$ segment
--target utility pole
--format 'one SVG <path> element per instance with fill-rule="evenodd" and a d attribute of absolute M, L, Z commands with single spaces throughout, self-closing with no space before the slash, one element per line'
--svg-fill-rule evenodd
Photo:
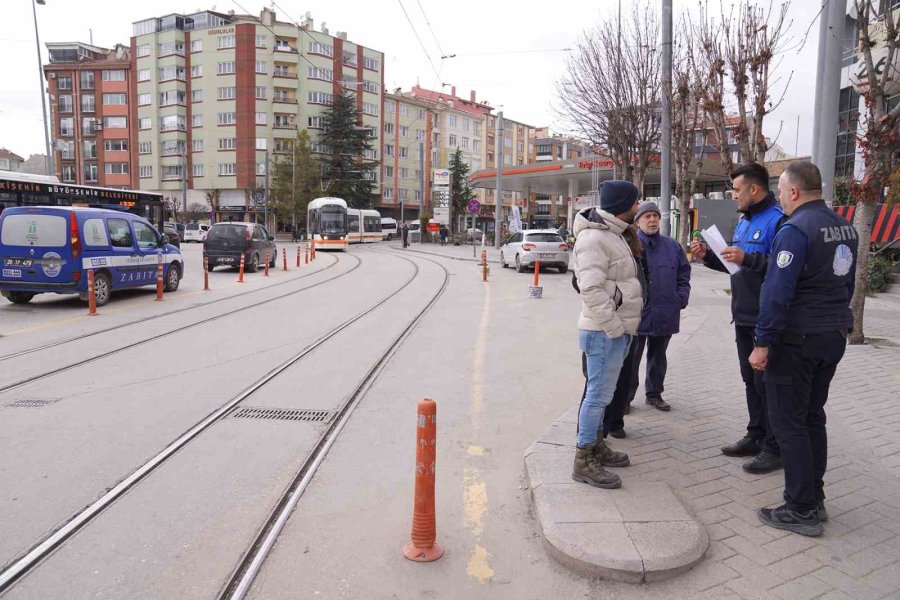
<path fill-rule="evenodd" d="M 503 111 L 498 111 L 497 134 L 497 148 L 495 156 L 496 168 L 496 186 L 495 209 L 495 240 L 494 244 L 495 248 L 500 248 L 501 242 L 500 230 L 501 218 L 502 194 L 503 147 L 503 134 L 504 130 L 503 123 Z M 475 233 L 473 230 L 473 238 Z"/>
<path fill-rule="evenodd" d="M 818 16 L 820 23 L 817 53 L 817 62 L 816 85 L 821 85 L 823 81 L 823 71 L 825 63 L 824 56 L 828 31 L 827 7 L 830 0 L 820 0 L 821 8 Z M 816 93 L 814 100 L 814 109 L 813 136 L 811 152 L 811 160 L 816 166 L 820 164 L 818 153 L 820 132 L 818 128 L 822 107 L 822 94 Z"/>
<path fill-rule="evenodd" d="M 49 176 L 55 176 L 54 155 L 51 150 L 49 127 L 49 123 L 45 101 L 44 80 L 44 76 L 42 68 L 42 63 L 40 43 L 39 39 L 35 0 L 33 0 L 33 10 L 35 34 L 37 52 L 39 76 L 40 92 L 40 98 L 43 115 L 43 123 L 45 142 L 46 159 L 45 160 L 45 167 Z M 45 0 L 36 0 L 37 4 L 45 5 Z"/>
<path fill-rule="evenodd" d="M 184 222 L 187 217 L 187 161 L 186 140 L 182 145 L 182 221 Z"/>
<path fill-rule="evenodd" d="M 265 151 L 265 168 L 264 191 L 263 201 L 264 205 L 264 220 L 267 232 L 269 228 L 268 223 L 268 214 L 269 192 L 269 157 L 268 150 Z"/>
<path fill-rule="evenodd" d="M 822 179 L 822 196 L 829 207 L 833 202 L 836 141 L 838 126 L 839 99 L 844 26 L 847 0 L 830 0 L 819 17 L 825 22 L 825 27 L 820 28 L 820 45 L 824 40 L 824 48 L 820 51 L 819 58 L 821 62 L 818 71 L 822 77 L 816 81 L 817 97 L 821 96 L 821 102 L 815 117 L 814 130 L 818 132 L 817 147 L 813 149 L 815 161 L 820 170 Z"/>
<path fill-rule="evenodd" d="M 295 198 L 296 184 L 296 158 L 297 146 L 295 142 L 292 153 L 292 184 L 291 197 L 292 201 L 291 205 L 292 219 L 292 232 L 296 232 L 296 202 Z M 268 170 L 268 161 L 267 163 L 267 172 Z"/>
<path fill-rule="evenodd" d="M 671 179 L 671 112 L 670 107 L 672 87 L 672 0 L 662 0 L 662 108 L 661 131 L 661 190 L 660 195 L 661 233 L 667 237 L 670 233 Z"/>
<path fill-rule="evenodd" d="M 419 217 L 421 217 L 423 210 L 423 204 L 425 196 L 425 182 L 424 159 L 424 143 L 420 140 L 419 147 L 420 184 L 419 211 Z M 403 212 L 403 203 L 401 198 L 401 220 L 405 220 L 405 216 Z"/>

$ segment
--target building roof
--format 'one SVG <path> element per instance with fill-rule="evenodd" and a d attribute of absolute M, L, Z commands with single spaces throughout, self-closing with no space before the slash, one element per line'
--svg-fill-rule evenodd
<path fill-rule="evenodd" d="M 24 158 L 4 148 L 0 148 L 0 158 L 4 158 L 13 160 L 21 162 L 25 160 Z"/>
<path fill-rule="evenodd" d="M 448 94 L 441 92 L 425 89 L 415 84 L 410 92 L 403 93 L 404 97 L 417 98 L 421 98 L 442 103 L 452 108 L 473 114 L 483 116 L 491 113 L 494 108 L 485 103 L 481 102 L 463 99 L 455 95 L 455 86 L 452 89 L 454 93 Z"/>

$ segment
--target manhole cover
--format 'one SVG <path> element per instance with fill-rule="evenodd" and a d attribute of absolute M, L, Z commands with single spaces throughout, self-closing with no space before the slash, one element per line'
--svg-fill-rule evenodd
<path fill-rule="evenodd" d="M 56 402 L 60 400 L 60 398 L 22 398 L 8 405 L 14 407 L 42 407 Z"/>
<path fill-rule="evenodd" d="M 242 418 L 276 420 L 302 421 L 309 422 L 327 422 L 331 416 L 331 412 L 322 410 L 292 409 L 285 409 L 261 407 L 242 407 L 232 414 L 232 418 Z"/>

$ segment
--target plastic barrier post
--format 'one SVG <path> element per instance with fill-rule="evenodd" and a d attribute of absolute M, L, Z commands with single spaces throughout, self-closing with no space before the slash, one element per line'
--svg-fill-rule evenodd
<path fill-rule="evenodd" d="M 209 271 L 208 267 L 209 265 L 207 256 L 204 256 L 203 262 L 204 278 L 204 291 L 209 291 Z"/>
<path fill-rule="evenodd" d="M 88 278 L 88 294 L 89 316 L 97 316 L 96 303 L 95 281 L 93 269 L 89 269 L 87 274 Z"/>
<path fill-rule="evenodd" d="M 242 252 L 240 259 L 238 283 L 244 283 L 244 272 L 245 260 L 245 256 Z"/>
<path fill-rule="evenodd" d="M 417 415 L 416 461 L 415 491 L 414 509 L 410 542 L 403 547 L 403 554 L 407 559 L 418 562 L 431 562 L 443 557 L 444 550 L 436 541 L 435 483 L 436 447 L 436 402 L 430 399 L 425 399 L 418 402 Z"/>
<path fill-rule="evenodd" d="M 305 247 L 304 255 L 305 255 L 304 261 L 304 265 L 309 263 L 309 242 Z"/>
<path fill-rule="evenodd" d="M 536 260 L 534 266 L 534 287 L 539 287 L 540 262 L 540 260 Z"/>
<path fill-rule="evenodd" d="M 163 257 L 161 252 L 158 255 L 157 284 L 157 294 L 156 301 L 163 301 L 163 286 L 164 276 Z"/>
<path fill-rule="evenodd" d="M 301 265 L 300 259 L 301 255 L 301 250 L 299 244 L 297 248 L 296 261 L 296 266 L 298 269 Z"/>
<path fill-rule="evenodd" d="M 283 248 L 283 271 L 287 271 L 287 263 L 286 250 L 287 249 Z"/>
<path fill-rule="evenodd" d="M 269 265 L 270 259 L 268 250 L 266 250 L 265 253 L 265 261 L 264 276 L 268 277 L 269 275 Z"/>

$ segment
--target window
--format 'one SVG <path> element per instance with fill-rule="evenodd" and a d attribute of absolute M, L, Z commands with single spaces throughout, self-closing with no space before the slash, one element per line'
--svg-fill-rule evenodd
<path fill-rule="evenodd" d="M 378 116 L 378 105 L 374 103 L 369 103 L 363 102 L 363 108 L 362 113 L 372 116 Z"/>
<path fill-rule="evenodd" d="M 422 142 L 425 138 L 425 130 L 420 129 L 416 129 L 416 139 Z"/>
<path fill-rule="evenodd" d="M 144 141 L 139 143 L 138 148 L 138 154 L 150 154 L 152 151 L 152 143 L 149 141 Z"/>
<path fill-rule="evenodd" d="M 169 115 L 161 117 L 160 122 L 160 131 L 182 130 L 186 130 L 185 121 L 185 115 Z"/>
<path fill-rule="evenodd" d="M 401 116 L 408 116 L 409 112 L 409 106 L 404 104 L 400 105 L 399 110 Z"/>
<path fill-rule="evenodd" d="M 160 143 L 160 152 L 162 156 L 181 156 L 184 149 L 184 142 L 177 140 L 167 140 Z"/>
<path fill-rule="evenodd" d="M 255 72 L 259 74 L 267 74 L 267 65 L 266 61 L 256 61 L 255 66 Z"/>
<path fill-rule="evenodd" d="M 364 149 L 363 152 L 363 156 L 368 159 L 375 160 L 377 160 L 377 151 L 374 149 Z"/>
<path fill-rule="evenodd" d="M 73 165 L 66 165 L 62 167 L 62 181 L 67 182 L 74 182 L 76 179 L 76 167 Z"/>
<path fill-rule="evenodd" d="M 204 101 L 203 100 L 203 90 L 201 89 L 194 89 L 196 90 L 192 90 L 192 102 L 196 103 Z"/>
<path fill-rule="evenodd" d="M 255 125 L 267 125 L 267 113 L 263 112 L 256 112 L 255 115 Z"/>
<path fill-rule="evenodd" d="M 368 80 L 364 80 L 362 86 L 364 91 L 377 94 L 379 90 L 379 85 L 376 83 Z"/>
<path fill-rule="evenodd" d="M 264 35 L 255 35 L 255 48 L 267 48 L 267 37 Z"/>
<path fill-rule="evenodd" d="M 150 81 L 150 69 L 139 69 L 137 75 L 137 82 L 143 82 Z"/>
<path fill-rule="evenodd" d="M 97 159 L 97 144 L 95 140 L 83 141 L 83 151 L 85 159 Z"/>
<path fill-rule="evenodd" d="M 330 153 L 331 151 L 330 147 L 326 144 L 318 141 L 310 143 L 310 150 L 315 153 Z"/>
<path fill-rule="evenodd" d="M 202 177 L 204 174 L 203 169 L 203 165 L 201 164 L 195 164 L 193 165 L 192 166 L 192 176 L 195 177 Z"/>
<path fill-rule="evenodd" d="M 474 125 L 474 133 L 476 137 L 480 137 L 481 136 L 482 128 L 482 124 L 479 122 L 475 122 Z"/>
<path fill-rule="evenodd" d="M 404 202 L 408 200 L 408 189 L 402 188 L 399 191 L 399 199 Z"/>
<path fill-rule="evenodd" d="M 390 144 L 385 144 L 384 146 L 384 150 L 383 155 L 386 156 L 393 156 L 394 154 L 394 146 Z"/>
<path fill-rule="evenodd" d="M 517 151 L 520 152 L 524 152 L 524 143 L 522 142 L 517 142 Z"/>
<path fill-rule="evenodd" d="M 451 127 L 457 127 L 457 117 L 452 115 L 451 115 L 449 116 L 448 117 L 448 126 Z"/>
<path fill-rule="evenodd" d="M 152 119 L 148 117 L 144 118 L 139 118 L 138 123 L 138 130 L 148 130 L 152 128 Z"/>
<path fill-rule="evenodd" d="M 98 169 L 96 163 L 84 163 L 84 180 L 87 182 L 98 182 Z"/>
<path fill-rule="evenodd" d="M 399 171 L 399 178 L 402 179 L 408 179 L 409 177 L 409 172 L 408 168 L 402 167 L 401 167 Z"/>
<path fill-rule="evenodd" d="M 391 114 L 395 112 L 395 106 L 394 102 L 390 101 L 386 101 L 384 105 L 385 114 L 386 113 L 391 113 Z"/>
<path fill-rule="evenodd" d="M 233 74 L 236 72 L 235 67 L 235 62 L 231 61 L 227 62 L 218 62 L 218 74 L 222 75 L 223 74 Z"/>
<path fill-rule="evenodd" d="M 159 102 L 160 106 L 183 105 L 185 104 L 185 92 L 178 90 L 169 90 L 171 91 L 159 92 Z"/>
<path fill-rule="evenodd" d="M 454 147 L 457 146 L 457 136 L 453 134 L 450 134 L 448 138 L 448 142 L 450 147 Z"/>
<path fill-rule="evenodd" d="M 138 94 L 138 105 L 141 106 L 152 105 L 152 94 L 148 93 Z"/>
<path fill-rule="evenodd" d="M 108 219 L 107 222 L 111 244 L 114 247 L 132 248 L 133 243 L 131 233 L 127 221 L 123 219 Z"/>
<path fill-rule="evenodd" d="M 104 151 L 128 151 L 128 141 L 125 139 L 112 139 L 110 140 L 105 140 L 104 145 Z"/>
<path fill-rule="evenodd" d="M 202 51 L 203 48 L 202 39 L 196 39 L 191 41 L 191 46 L 190 51 L 193 53 Z"/>
<path fill-rule="evenodd" d="M 218 125 L 236 125 L 236 113 L 232 112 L 225 112 L 223 113 L 218 113 L 217 117 L 217 121 Z"/>
<path fill-rule="evenodd" d="M 203 150 L 203 139 L 193 139 L 192 142 L 192 151 L 195 152 L 202 152 Z"/>
<path fill-rule="evenodd" d="M 67 76 L 68 77 L 58 77 L 57 81 L 58 89 L 61 90 L 72 90 L 72 78 Z"/>
<path fill-rule="evenodd" d="M 382 195 L 384 199 L 392 199 L 393 195 L 393 191 L 392 188 L 387 185 L 383 187 L 383 193 Z"/>
<path fill-rule="evenodd" d="M 480 140 L 473 140 L 472 143 L 472 149 L 474 153 L 479 154 L 480 154 L 481 150 L 481 144 Z"/>
<path fill-rule="evenodd" d="M 275 138 L 274 151 L 276 153 L 290 153 L 293 147 L 292 140 L 287 139 Z"/>
<path fill-rule="evenodd" d="M 80 74 L 80 88 L 83 90 L 94 90 L 95 81 L 94 72 L 90 71 L 81 71 Z"/>
<path fill-rule="evenodd" d="M 162 165 L 162 179 L 167 180 L 182 180 L 182 165 Z"/>
<path fill-rule="evenodd" d="M 363 62 L 364 68 L 377 71 L 379 68 L 379 60 L 374 58 L 364 57 Z"/>
<path fill-rule="evenodd" d="M 139 45 L 136 49 L 137 53 L 137 57 L 145 57 L 150 55 L 150 44 L 145 44 L 143 45 Z"/>
<path fill-rule="evenodd" d="M 385 166 L 384 169 L 384 177 L 387 178 L 393 177 L 394 171 L 394 170 L 393 166 Z"/>
<path fill-rule="evenodd" d="M 152 178 L 152 166 L 139 166 L 139 178 Z"/>
<path fill-rule="evenodd" d="M 329 69 L 321 68 L 322 67 L 308 66 L 308 79 L 315 79 L 327 81 L 333 81 L 333 71 Z"/>
<path fill-rule="evenodd" d="M 510 137 L 504 137 L 504 147 L 507 148 L 511 148 L 512 146 L 512 138 Z"/>
<path fill-rule="evenodd" d="M 293 48 L 288 40 L 276 38 L 275 41 L 275 50 L 278 51 L 291 52 L 295 52 L 295 49 Z"/>
<path fill-rule="evenodd" d="M 202 114 L 193 114 L 192 117 L 192 127 L 202 127 L 203 123 L 203 118 Z"/>
<path fill-rule="evenodd" d="M 470 125 L 470 120 L 467 118 L 463 118 L 462 121 L 462 126 L 463 130 L 468 131 L 469 131 Z"/>
<path fill-rule="evenodd" d="M 128 163 L 105 163 L 104 168 L 105 174 L 109 175 L 112 174 L 128 174 Z"/>
<path fill-rule="evenodd" d="M 122 93 L 118 94 L 110 93 L 104 93 L 103 96 L 103 105 L 126 105 L 126 94 Z"/>
<path fill-rule="evenodd" d="M 92 94 L 85 94 L 81 96 L 81 108 L 82 112 L 95 112 L 95 96 Z"/>
<path fill-rule="evenodd" d="M 293 126 L 292 115 L 279 114 L 275 116 L 275 122 L 274 126 L 277 128 L 288 128 Z"/>
<path fill-rule="evenodd" d="M 225 35 L 217 37 L 217 49 L 235 48 L 235 35 Z"/>
<path fill-rule="evenodd" d="M 512 163 L 512 156 L 508 154 L 504 154 L 503 156 L 504 160 L 504 164 L 511 165 Z"/>
<path fill-rule="evenodd" d="M 159 57 L 162 57 L 175 54 L 176 55 L 184 56 L 184 46 L 183 42 L 178 41 L 162 42 L 158 44 L 158 49 Z"/>
<path fill-rule="evenodd" d="M 125 70 L 103 70 L 102 73 L 102 81 L 126 81 Z"/>
<path fill-rule="evenodd" d="M 162 82 L 170 80 L 176 80 L 185 81 L 185 71 L 183 66 L 168 66 L 166 67 L 161 67 L 158 71 L 159 81 Z"/>
<path fill-rule="evenodd" d="M 255 89 L 255 99 L 265 100 L 267 97 L 267 88 L 264 86 L 256 86 Z"/>
<path fill-rule="evenodd" d="M 236 138 L 218 138 L 218 150 L 236 150 Z"/>
<path fill-rule="evenodd" d="M 265 176 L 266 174 L 266 163 L 256 163 L 256 175 L 261 176 Z"/>
<path fill-rule="evenodd" d="M 333 94 L 321 92 L 309 92 L 308 97 L 309 103 L 316 104 L 333 104 Z"/>
<path fill-rule="evenodd" d="M 313 128 L 322 128 L 324 124 L 324 119 L 320 116 L 309 116 L 308 119 L 308 127 Z"/>
<path fill-rule="evenodd" d="M 191 68 L 191 77 L 194 78 L 202 77 L 202 65 L 192 65 Z"/>
<path fill-rule="evenodd" d="M 119 117 L 103 117 L 103 124 L 104 128 L 126 128 L 127 124 L 127 119 L 123 116 Z"/>
<path fill-rule="evenodd" d="M 65 160 L 66 159 L 75 159 L 75 141 L 62 141 L 61 158 Z"/>
<path fill-rule="evenodd" d="M 59 95 L 59 113 L 73 113 L 73 99 L 71 95 Z"/>
<path fill-rule="evenodd" d="M 409 148 L 404 146 L 398 148 L 399 152 L 399 156 L 402 158 L 408 158 L 408 154 Z"/>
<path fill-rule="evenodd" d="M 384 132 L 387 134 L 393 134 L 394 132 L 394 124 L 392 123 L 387 122 L 384 126 Z"/>
<path fill-rule="evenodd" d="M 236 88 L 234 85 L 229 87 L 219 87 L 217 90 L 217 100 L 234 100 L 236 97 Z"/>
<path fill-rule="evenodd" d="M 400 126 L 400 136 L 404 137 L 408 137 L 409 131 L 409 130 L 408 126 Z"/>
<path fill-rule="evenodd" d="M 218 176 L 231 176 L 236 175 L 236 163 L 218 163 Z"/>
<path fill-rule="evenodd" d="M 318 54 L 324 55 L 329 57 L 333 57 L 333 47 L 330 45 L 320 43 L 314 41 L 310 41 L 308 47 L 309 53 Z"/>
<path fill-rule="evenodd" d="M 256 150 L 266 150 L 267 148 L 267 139 L 265 138 L 256 138 Z"/>

